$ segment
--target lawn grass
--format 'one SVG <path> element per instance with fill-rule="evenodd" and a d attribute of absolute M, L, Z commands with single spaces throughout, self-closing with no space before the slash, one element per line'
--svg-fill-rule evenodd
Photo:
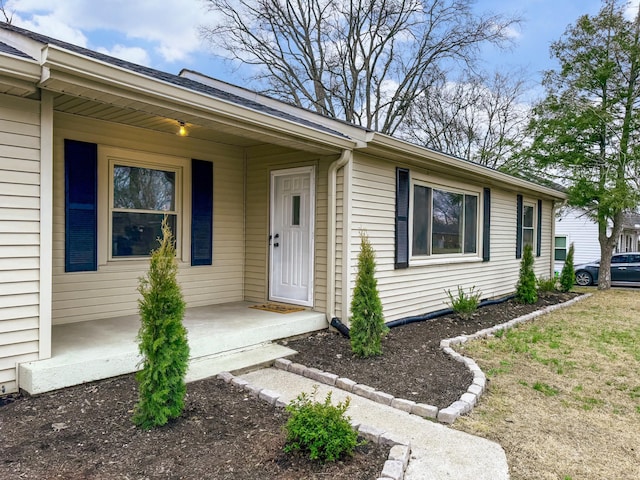
<path fill-rule="evenodd" d="M 489 378 L 489 389 L 472 414 L 457 421 L 454 427 L 499 442 L 506 451 L 513 480 L 567 480 L 640 479 L 640 289 L 599 292 L 592 290 L 593 297 L 504 333 L 497 338 L 471 342 L 460 348 L 460 352 L 475 359 Z"/>

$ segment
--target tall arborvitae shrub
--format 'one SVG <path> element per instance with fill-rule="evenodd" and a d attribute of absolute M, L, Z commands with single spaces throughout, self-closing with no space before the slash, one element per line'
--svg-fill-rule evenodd
<path fill-rule="evenodd" d="M 170 419 L 178 417 L 183 411 L 186 391 L 185 378 L 189 356 L 189 349 L 186 330 L 182 323 L 185 307 L 181 290 L 176 280 L 177 266 L 175 244 L 171 230 L 165 219 L 162 225 L 162 236 L 159 247 L 151 253 L 150 267 L 146 277 L 140 279 L 138 290 L 142 297 L 139 301 L 139 311 L 141 319 L 141 326 L 138 334 L 139 350 L 143 357 L 142 366 L 136 377 L 139 388 L 139 400 L 134 413 L 133 421 L 145 430 L 166 424 Z"/>
<path fill-rule="evenodd" d="M 574 256 L 574 245 L 575 244 L 571 243 L 565 259 L 563 267 L 560 276 L 560 290 L 564 292 L 569 292 L 573 287 L 575 279 L 574 264 L 573 260 Z"/>
<path fill-rule="evenodd" d="M 534 268 L 534 263 L 533 250 L 531 245 L 525 245 L 520 267 L 519 279 L 516 288 L 516 297 L 517 301 L 527 304 L 532 304 L 536 302 L 538 298 Z"/>
<path fill-rule="evenodd" d="M 375 278 L 375 252 L 365 232 L 361 232 L 360 252 L 358 258 L 358 269 L 355 288 L 351 305 L 351 325 L 350 334 L 352 350 L 358 357 L 368 357 L 382 354 L 381 339 L 389 329 L 385 326 L 381 302 L 377 288 L 377 282 Z"/>

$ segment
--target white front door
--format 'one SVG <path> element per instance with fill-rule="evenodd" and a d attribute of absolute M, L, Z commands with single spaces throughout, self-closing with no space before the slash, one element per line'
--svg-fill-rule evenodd
<path fill-rule="evenodd" d="M 309 306 L 313 305 L 313 258 L 315 186 L 315 171 L 312 166 L 292 169 L 274 171 L 271 175 L 270 273 L 270 299 L 273 300 Z"/>

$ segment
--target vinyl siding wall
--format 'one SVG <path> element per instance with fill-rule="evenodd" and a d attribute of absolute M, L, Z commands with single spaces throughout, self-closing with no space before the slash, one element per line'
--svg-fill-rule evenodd
<path fill-rule="evenodd" d="M 515 258 L 516 212 L 516 196 L 518 192 L 491 187 L 491 228 L 490 235 L 491 257 L 489 263 L 476 259 L 461 263 L 440 258 L 427 265 L 417 265 L 414 260 L 407 269 L 394 269 L 395 195 L 396 164 L 379 159 L 358 155 L 353 164 L 352 225 L 350 237 L 352 264 L 356 266 L 359 247 L 359 228 L 365 228 L 376 252 L 378 285 L 384 309 L 385 320 L 389 321 L 445 308 L 446 289 L 456 290 L 459 285 L 466 290 L 474 286 L 481 291 L 483 298 L 502 296 L 513 292 L 517 282 L 520 260 Z M 542 201 L 542 256 L 535 258 L 536 275 L 548 277 L 551 272 L 552 201 Z M 482 193 L 483 184 L 462 184 L 457 180 L 410 167 L 412 180 L 418 176 L 430 183 L 471 189 L 480 193 L 480 201 L 478 206 L 480 234 L 482 227 Z M 524 202 L 537 204 L 537 198 L 525 195 Z M 355 268 L 350 274 L 350 291 L 354 288 Z M 478 251 L 481 258 L 482 246 L 479 242 Z"/>
<path fill-rule="evenodd" d="M 0 394 L 17 391 L 16 376 L 16 363 L 37 360 L 39 348 L 39 315 L 40 215 L 40 109 L 39 102 L 0 95 Z"/>
<path fill-rule="evenodd" d="M 98 177 L 99 189 L 98 216 L 98 272 L 65 273 L 64 256 L 65 235 L 64 228 L 64 138 L 97 143 L 99 160 L 107 148 L 127 158 L 136 158 L 141 155 L 164 164 L 182 166 L 181 216 L 182 220 L 179 271 L 178 276 L 188 307 L 242 300 L 244 259 L 243 242 L 243 155 L 241 149 L 194 139 L 166 135 L 116 124 L 57 113 L 54 119 L 53 286 L 53 324 L 59 324 L 132 314 L 137 312 L 138 278 L 144 275 L 148 267 L 148 260 L 107 261 L 108 229 L 108 170 L 99 165 Z M 192 267 L 190 263 L 190 158 L 213 161 L 213 265 Z"/>
<path fill-rule="evenodd" d="M 555 236 L 567 236 L 567 250 L 572 242 L 574 245 L 574 265 L 591 262 L 600 258 L 600 246 L 598 238 L 598 227 L 596 223 L 579 210 L 571 209 L 566 209 L 555 221 Z M 560 272 L 564 262 L 555 262 L 555 269 Z"/>
<path fill-rule="evenodd" d="M 251 149 L 247 152 L 246 211 L 246 258 L 244 291 L 246 301 L 265 302 L 269 295 L 269 265 L 268 261 L 269 249 L 270 187 L 270 171 L 314 165 L 316 178 L 315 229 L 314 248 L 315 252 L 314 275 L 314 299 L 313 310 L 324 311 L 326 307 L 326 280 L 327 264 L 326 260 L 327 242 L 327 210 L 328 168 L 334 157 L 327 158 L 302 152 L 294 152 L 273 146 Z"/>

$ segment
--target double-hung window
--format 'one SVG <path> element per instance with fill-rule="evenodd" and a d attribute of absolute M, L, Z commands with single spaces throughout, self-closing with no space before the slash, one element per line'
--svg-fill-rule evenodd
<path fill-rule="evenodd" d="M 554 240 L 554 261 L 565 261 L 567 256 L 567 236 L 556 236 Z"/>
<path fill-rule="evenodd" d="M 418 257 L 453 254 L 478 254 L 478 200 L 479 194 L 444 188 L 438 188 L 414 182 L 412 196 L 412 257 Z"/>
<path fill-rule="evenodd" d="M 180 169 L 176 169 L 124 162 L 113 160 L 110 166 L 110 210 L 111 258 L 116 259 L 148 256 L 158 245 L 157 239 L 161 236 L 161 225 L 165 216 L 174 235 L 178 232 L 180 181 Z"/>
<path fill-rule="evenodd" d="M 535 208 L 533 205 L 525 204 L 523 206 L 522 229 L 522 245 L 523 249 L 526 245 L 530 245 L 533 249 L 534 246 L 535 230 Z"/>

